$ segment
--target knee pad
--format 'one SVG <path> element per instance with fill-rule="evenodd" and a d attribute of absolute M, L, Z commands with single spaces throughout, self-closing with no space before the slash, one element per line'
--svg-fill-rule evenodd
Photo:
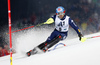
<path fill-rule="evenodd" d="M 61 41 L 63 37 L 62 35 L 58 35 L 58 37 Z"/>
<path fill-rule="evenodd" d="M 68 37 L 64 34 L 61 34 L 61 38 L 62 36 L 61 40 L 67 39 L 65 38 Z"/>

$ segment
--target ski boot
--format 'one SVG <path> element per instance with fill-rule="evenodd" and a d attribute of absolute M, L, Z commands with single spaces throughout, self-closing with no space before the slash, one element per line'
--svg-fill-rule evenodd
<path fill-rule="evenodd" d="M 44 53 L 40 48 L 36 47 L 34 49 L 29 51 L 29 52 L 26 53 L 28 57 L 31 55 L 37 54 Z"/>
<path fill-rule="evenodd" d="M 26 53 L 28 57 L 37 53 L 38 52 L 35 47 L 32 51 L 31 49 L 30 51 Z"/>
<path fill-rule="evenodd" d="M 29 57 L 31 55 L 31 51 L 33 50 L 31 50 L 25 54 Z"/>

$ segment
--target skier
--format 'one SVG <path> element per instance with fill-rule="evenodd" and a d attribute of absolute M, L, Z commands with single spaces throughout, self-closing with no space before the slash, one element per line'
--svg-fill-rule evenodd
<path fill-rule="evenodd" d="M 31 49 L 28 53 L 27 51 L 27 56 L 31 56 L 29 55 L 34 54 L 41 52 L 45 52 L 51 47 L 60 41 L 66 39 L 69 27 L 69 25 L 76 31 L 79 37 L 79 39 L 80 41 L 82 36 L 83 36 L 80 31 L 78 27 L 74 22 L 69 16 L 65 15 L 65 9 L 61 6 L 60 6 L 56 8 L 56 15 L 53 16 L 47 20 L 44 24 L 50 24 L 55 22 L 55 28 L 53 32 L 51 34 L 47 39 L 47 40 L 36 47 L 32 50 Z"/>

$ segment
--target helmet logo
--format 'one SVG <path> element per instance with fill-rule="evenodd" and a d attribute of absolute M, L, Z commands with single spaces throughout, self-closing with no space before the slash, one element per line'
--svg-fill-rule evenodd
<path fill-rule="evenodd" d="M 61 11 L 61 8 L 58 8 L 58 11 Z"/>

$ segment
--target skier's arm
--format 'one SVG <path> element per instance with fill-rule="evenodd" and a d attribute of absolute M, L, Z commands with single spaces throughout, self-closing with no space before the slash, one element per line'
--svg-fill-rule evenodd
<path fill-rule="evenodd" d="M 80 31 L 78 27 L 74 22 L 74 21 L 69 18 L 69 24 L 79 35 L 80 33 Z"/>
<path fill-rule="evenodd" d="M 69 18 L 69 24 L 77 33 L 79 37 L 79 39 L 80 41 L 82 36 L 83 36 L 80 31 L 80 30 L 77 25 L 73 22 L 74 21 Z"/>
<path fill-rule="evenodd" d="M 55 21 L 54 20 L 53 18 L 49 18 L 44 24 L 51 24 Z"/>

